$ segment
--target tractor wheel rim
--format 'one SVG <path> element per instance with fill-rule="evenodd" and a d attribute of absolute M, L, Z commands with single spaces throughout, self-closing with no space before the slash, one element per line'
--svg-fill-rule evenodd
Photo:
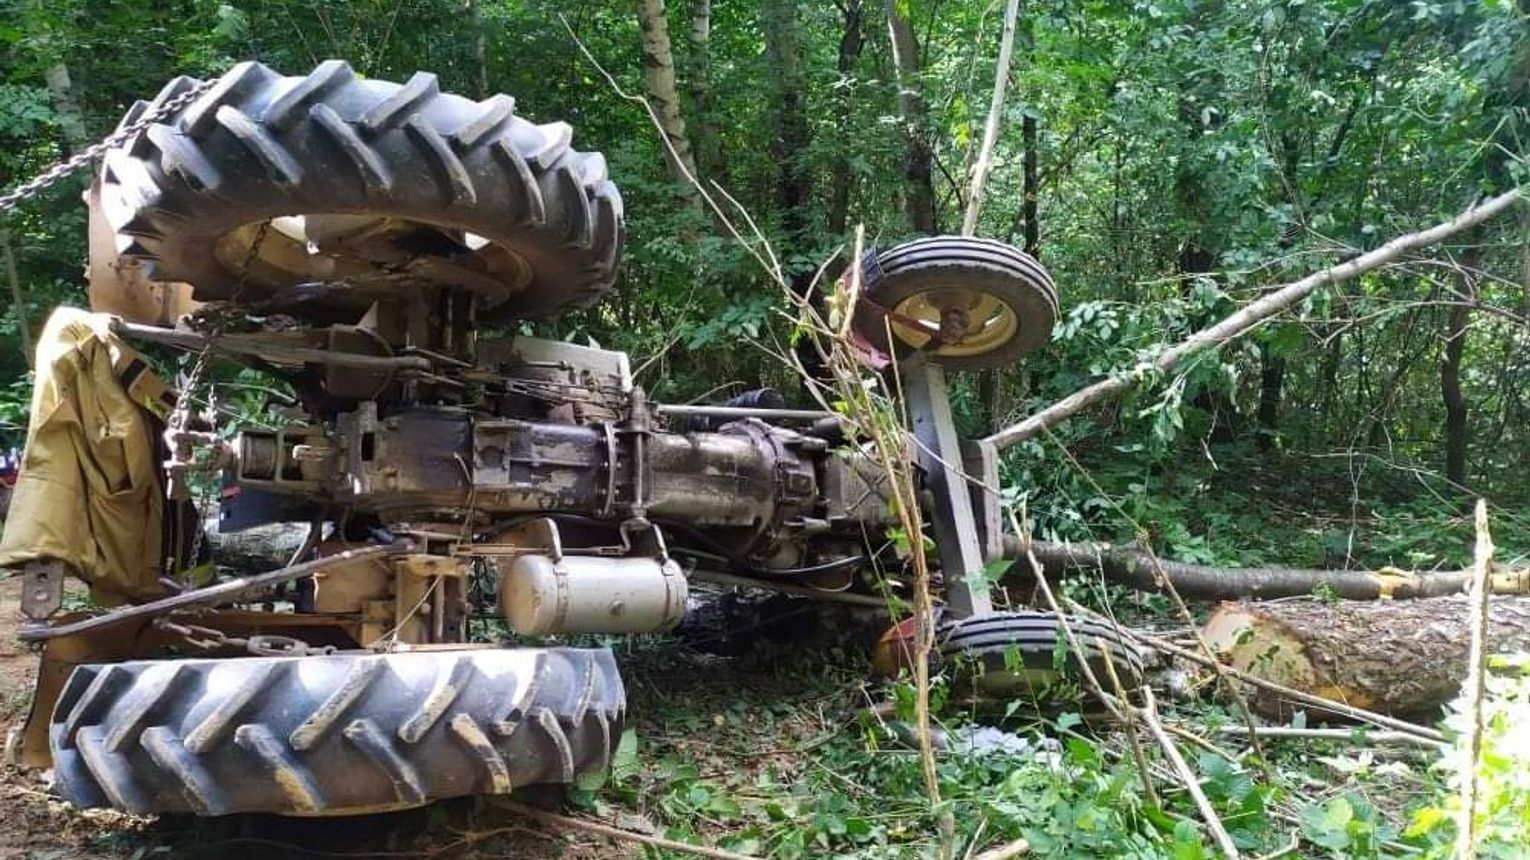
<path fill-rule="evenodd" d="M 941 288 L 917 292 L 897 302 L 889 322 L 892 332 L 896 338 L 914 349 L 924 349 L 940 336 L 942 318 L 954 312 L 963 315 L 969 321 L 966 332 L 959 339 L 937 345 L 932 354 L 945 357 L 964 357 L 980 355 L 999 349 L 1018 333 L 1020 326 L 1019 316 L 1009 304 L 991 293 L 964 288 Z"/>
<path fill-rule="evenodd" d="M 480 307 L 491 308 L 507 300 L 531 282 L 531 266 L 520 254 L 473 234 L 409 219 L 335 213 L 312 213 L 251 222 L 227 231 L 214 243 L 213 256 L 229 271 L 239 273 L 264 223 L 270 223 L 245 278 L 262 293 L 302 283 L 326 283 L 382 297 L 413 284 L 428 284 L 464 290 L 477 296 Z M 404 250 L 390 246 L 392 240 L 423 227 L 458 236 L 462 247 L 462 262 L 425 255 L 411 258 Z M 383 256 L 369 255 L 368 241 L 372 241 Z"/>

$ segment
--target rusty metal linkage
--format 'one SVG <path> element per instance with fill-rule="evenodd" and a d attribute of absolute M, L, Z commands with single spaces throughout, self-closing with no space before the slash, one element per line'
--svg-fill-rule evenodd
<path fill-rule="evenodd" d="M 413 546 L 406 543 L 345 551 L 334 555 L 252 576 L 236 578 L 201 588 L 190 590 L 145 603 L 120 608 L 101 615 L 57 626 L 24 626 L 17 637 L 24 641 L 35 642 L 75 635 L 121 625 L 137 620 L 157 617 L 179 609 L 195 606 L 208 606 L 232 601 L 242 594 L 255 589 L 271 587 L 306 577 L 328 566 L 370 557 L 390 555 L 408 551 Z"/>

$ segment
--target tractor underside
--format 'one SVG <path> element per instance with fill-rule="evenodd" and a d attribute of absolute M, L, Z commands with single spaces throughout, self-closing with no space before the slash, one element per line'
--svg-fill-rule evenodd
<path fill-rule="evenodd" d="M 210 83 L 181 78 L 129 114 L 90 191 L 92 314 L 60 310 L 43 335 L 29 442 L 0 553 L 24 578 L 25 637 L 42 645 L 42 671 L 20 758 L 53 768 L 70 802 L 142 812 L 337 814 L 562 782 L 607 765 L 627 707 L 608 648 L 504 647 L 484 630 L 526 637 L 661 633 L 682 621 L 691 584 L 704 581 L 880 607 L 899 595 L 907 559 L 888 534 L 900 523 L 888 477 L 839 414 L 791 407 L 766 388 L 722 404 L 670 406 L 649 401 L 622 352 L 527 336 L 525 322 L 592 303 L 614 283 L 623 240 L 621 200 L 599 154 L 573 150 L 567 125 L 527 123 L 505 95 L 477 102 L 441 93 L 428 73 L 402 84 L 360 79 L 334 60 L 297 79 L 248 62 Z M 948 619 L 988 619 L 947 641 L 989 657 L 1008 642 L 1051 670 L 1056 638 L 1015 614 L 992 613 L 987 594 L 962 580 L 1001 553 L 995 450 L 956 439 L 941 371 L 1009 363 L 1045 342 L 1058 309 L 1055 287 L 1036 261 L 996 241 L 945 237 L 910 242 L 869 259 L 855 325 L 867 345 L 902 372 L 921 501 L 937 544 Z M 253 576 L 218 576 L 206 517 L 213 509 L 222 536 L 279 524 L 304 535 L 286 564 Z M 224 393 L 263 379 L 287 383 L 261 411 L 241 413 Z M 191 370 L 171 390 L 149 366 L 172 349 L 192 352 Z M 90 582 L 98 609 L 63 612 L 65 577 Z M 213 370 L 232 362 L 262 373 L 254 382 L 208 385 Z"/>

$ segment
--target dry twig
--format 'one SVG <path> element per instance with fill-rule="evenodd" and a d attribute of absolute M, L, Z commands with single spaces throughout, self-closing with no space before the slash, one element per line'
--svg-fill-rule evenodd
<path fill-rule="evenodd" d="M 1475 541 L 1470 624 L 1471 640 L 1468 661 L 1468 672 L 1463 691 L 1466 709 L 1467 730 L 1461 766 L 1461 798 L 1455 855 L 1460 860 L 1473 860 L 1476 856 L 1478 789 L 1478 766 L 1482 753 L 1482 710 L 1486 661 L 1486 640 L 1490 591 L 1488 579 L 1494 547 L 1489 533 L 1486 502 L 1479 498 L 1474 510 Z"/>
<path fill-rule="evenodd" d="M 1438 742 L 1407 732 L 1392 730 L 1364 731 L 1342 728 L 1298 728 L 1286 726 L 1259 726 L 1255 731 L 1261 737 L 1271 739 L 1288 739 L 1348 741 L 1367 745 L 1406 745 L 1437 749 L 1444 745 Z M 1218 726 L 1217 734 L 1234 737 L 1249 737 L 1249 731 L 1246 726 Z"/>
<path fill-rule="evenodd" d="M 989 850 L 975 856 L 972 860 L 1007 860 L 1028 853 L 1030 848 L 1029 843 L 1022 838 Z"/>
<path fill-rule="evenodd" d="M 554 825 L 574 828 L 610 838 L 718 860 L 754 860 L 750 856 L 715 848 L 691 844 L 636 832 L 589 820 L 541 810 L 507 799 L 497 799 L 495 805 L 528 818 Z"/>
<path fill-rule="evenodd" d="M 1240 853 L 1216 811 L 1200 786 L 1199 781 L 1166 731 L 1156 711 L 1156 702 L 1150 686 L 1143 685 L 1144 706 L 1137 711 L 1139 717 L 1151 732 L 1195 804 L 1224 857 L 1238 858 Z"/>

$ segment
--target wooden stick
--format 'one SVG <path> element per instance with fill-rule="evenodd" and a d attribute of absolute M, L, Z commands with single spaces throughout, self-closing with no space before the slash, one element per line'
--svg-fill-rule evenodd
<path fill-rule="evenodd" d="M 541 810 L 507 799 L 496 799 L 495 805 L 520 815 L 549 824 L 570 827 L 614 839 L 632 842 L 717 860 L 756 860 L 752 857 L 716 848 L 691 844 L 635 832 L 601 823 Z"/>
<path fill-rule="evenodd" d="M 1093 405 L 1128 392 L 1145 372 L 1165 374 L 1193 355 L 1247 333 L 1265 320 L 1294 305 L 1319 288 L 1344 282 L 1391 262 L 1410 252 L 1439 242 L 1457 233 L 1482 223 L 1507 210 L 1526 195 L 1525 188 L 1516 188 L 1498 196 L 1474 205 L 1452 219 L 1425 230 L 1397 237 L 1378 248 L 1270 292 L 1215 324 L 1203 329 L 1140 365 L 1136 370 L 1112 376 L 1081 389 L 1022 421 L 989 436 L 984 440 L 1002 450 L 1030 438 Z"/>
<path fill-rule="evenodd" d="M 1237 859 L 1240 853 L 1223 823 L 1200 786 L 1199 781 L 1166 731 L 1157 715 L 1155 699 L 1150 686 L 1144 685 L 1142 692 L 1144 699 L 1144 706 L 1138 710 L 1138 716 L 1153 735 L 1190 795 L 1224 857 Z"/>
<path fill-rule="evenodd" d="M 1008 0 L 1005 13 L 1001 42 L 997 62 L 993 92 L 981 147 L 973 169 L 972 182 L 962 228 L 962 235 L 969 236 L 974 235 L 982 205 L 985 184 L 992 167 L 992 158 L 1001 122 L 1009 77 L 1012 52 L 1018 14 L 1019 0 Z"/>
<path fill-rule="evenodd" d="M 975 856 L 972 860 L 1007 860 L 1028 853 L 1030 849 L 1029 843 L 1024 839 L 1018 839 L 1004 845 L 989 850 Z"/>
<path fill-rule="evenodd" d="M 1368 745 L 1403 744 L 1439 749 L 1443 744 L 1408 732 L 1392 730 L 1369 731 L 1341 728 L 1298 728 L 1286 726 L 1258 726 L 1255 731 L 1259 737 L 1278 739 L 1309 739 L 1351 741 Z M 1217 734 L 1236 737 L 1248 737 L 1250 733 L 1248 727 L 1227 725 L 1217 728 Z"/>
<path fill-rule="evenodd" d="M 1476 536 L 1470 611 L 1471 639 L 1468 660 L 1468 673 L 1463 689 L 1468 727 L 1461 766 L 1461 808 L 1459 812 L 1455 857 L 1461 860 L 1472 860 L 1476 857 L 1478 788 L 1478 765 L 1481 758 L 1483 741 L 1482 713 L 1489 600 L 1492 591 L 1488 586 L 1488 576 L 1494 547 L 1489 533 L 1486 502 L 1479 498 L 1475 505 L 1474 518 Z"/>

